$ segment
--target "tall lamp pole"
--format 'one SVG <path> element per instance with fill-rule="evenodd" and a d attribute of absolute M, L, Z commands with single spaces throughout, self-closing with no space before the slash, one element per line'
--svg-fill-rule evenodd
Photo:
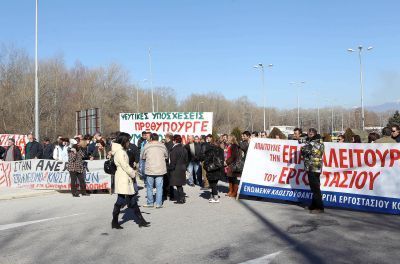
<path fill-rule="evenodd" d="M 252 67 L 259 69 L 260 69 L 261 75 L 262 86 L 263 96 L 263 130 L 266 131 L 266 97 L 265 82 L 264 65 L 261 63 L 258 64 Z M 269 64 L 268 67 L 273 67 L 273 64 Z"/>
<path fill-rule="evenodd" d="M 362 60 L 362 56 L 361 55 L 363 48 L 360 44 L 357 49 L 358 49 L 359 60 L 360 68 L 360 81 L 361 99 L 361 112 L 362 130 L 366 129 L 365 128 L 365 121 L 364 102 L 364 97 L 363 78 Z M 354 52 L 357 50 L 349 48 L 348 51 L 350 52 Z M 371 46 L 367 48 L 367 51 L 369 51 L 373 49 L 373 47 Z"/>
<path fill-rule="evenodd" d="M 39 142 L 40 138 L 40 134 L 39 125 L 40 125 L 39 120 L 39 95 L 38 74 L 38 0 L 36 0 L 35 11 L 35 136 Z"/>
<path fill-rule="evenodd" d="M 296 85 L 297 89 L 297 127 L 301 128 L 300 127 L 300 104 L 299 100 L 300 86 L 303 84 L 305 84 L 305 81 L 300 81 L 302 82 L 291 82 L 288 84 L 295 85 Z"/>
<path fill-rule="evenodd" d="M 151 93 L 152 107 L 152 112 L 155 112 L 154 103 L 154 91 L 153 86 L 152 69 L 152 63 L 151 52 L 151 48 L 149 48 L 149 62 L 150 78 Z"/>

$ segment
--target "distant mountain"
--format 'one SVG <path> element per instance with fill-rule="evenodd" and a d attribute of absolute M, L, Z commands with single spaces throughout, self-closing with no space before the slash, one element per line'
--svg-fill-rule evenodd
<path fill-rule="evenodd" d="M 384 112 L 393 110 L 400 110 L 400 101 L 398 102 L 390 102 L 379 105 L 373 106 L 368 106 L 367 105 L 366 110 L 370 111 L 379 112 Z"/>

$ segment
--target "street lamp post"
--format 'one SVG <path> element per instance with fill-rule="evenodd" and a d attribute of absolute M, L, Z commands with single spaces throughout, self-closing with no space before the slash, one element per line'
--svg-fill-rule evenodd
<path fill-rule="evenodd" d="M 200 102 L 198 102 L 197 107 L 197 112 L 200 112 L 200 104 L 204 104 L 204 102 L 202 101 Z"/>
<path fill-rule="evenodd" d="M 136 101 L 137 109 L 137 113 L 139 113 L 139 87 L 137 87 L 136 90 Z M 143 85 L 149 80 L 146 79 L 144 79 L 140 82 L 144 84 Z"/>
<path fill-rule="evenodd" d="M 302 82 L 291 82 L 288 84 L 295 85 L 296 85 L 297 89 L 297 127 L 300 127 L 300 104 L 299 100 L 300 86 L 303 84 L 305 84 L 305 81 L 300 81 Z"/>
<path fill-rule="evenodd" d="M 35 136 L 39 142 L 40 138 L 40 134 L 39 125 L 40 125 L 39 120 L 39 95 L 38 74 L 38 0 L 36 0 L 35 11 Z"/>
<path fill-rule="evenodd" d="M 152 63 L 151 54 L 151 50 L 149 47 L 149 62 L 150 78 L 151 93 L 152 105 L 152 112 L 154 112 L 155 111 L 154 106 L 154 91 L 153 86 L 152 69 Z"/>
<path fill-rule="evenodd" d="M 363 48 L 360 44 L 357 49 L 358 49 L 359 58 L 360 70 L 360 81 L 361 99 L 361 114 L 362 126 L 362 130 L 366 129 L 365 128 L 365 122 L 364 103 L 364 96 L 363 79 L 362 60 L 361 54 L 363 49 Z M 353 49 L 349 48 L 348 51 L 351 52 L 355 52 L 355 49 Z M 371 46 L 367 48 L 367 51 L 369 51 L 373 49 Z"/>
<path fill-rule="evenodd" d="M 252 67 L 262 70 L 261 71 L 261 79 L 262 83 L 263 97 L 263 130 L 266 131 L 266 97 L 264 72 L 264 65 L 261 63 L 258 64 Z M 269 64 L 268 67 L 273 67 L 273 64 Z"/>

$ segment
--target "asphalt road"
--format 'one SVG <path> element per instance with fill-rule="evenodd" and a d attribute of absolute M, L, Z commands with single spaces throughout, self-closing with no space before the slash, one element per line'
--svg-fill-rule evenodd
<path fill-rule="evenodd" d="M 134 223 L 132 214 L 128 210 L 125 216 L 120 216 L 124 230 L 111 230 L 111 212 L 116 196 L 107 194 L 97 194 L 87 197 L 73 198 L 70 194 L 62 193 L 19 199 L 0 201 L 0 264 L 37 263 L 243 263 L 398 263 L 400 242 L 399 216 L 374 214 L 333 209 L 327 209 L 325 214 L 311 215 L 300 206 L 264 200 L 246 199 L 236 201 L 221 194 L 221 204 L 209 204 L 207 192 L 200 191 L 198 187 L 185 187 L 188 196 L 186 205 L 178 205 L 168 201 L 163 209 L 153 209 L 141 208 L 147 221 L 151 221 L 151 227 L 141 229 Z M 144 190 L 141 190 L 140 204 L 145 204 Z M 226 187 L 222 186 L 221 190 L 226 191 Z"/>

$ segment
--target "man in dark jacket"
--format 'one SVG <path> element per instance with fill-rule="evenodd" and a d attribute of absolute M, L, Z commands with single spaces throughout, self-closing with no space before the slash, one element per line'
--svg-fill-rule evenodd
<path fill-rule="evenodd" d="M 9 146 L 8 147 L 3 156 L 3 159 L 6 161 L 17 161 L 22 160 L 22 158 L 21 151 L 19 147 L 15 145 L 15 139 L 13 138 L 9 138 L 8 141 Z"/>
<path fill-rule="evenodd" d="M 200 187 L 201 183 L 201 179 L 197 177 L 200 166 L 201 154 L 201 148 L 200 143 L 195 142 L 195 140 L 193 136 L 189 136 L 188 138 L 189 142 L 185 145 L 185 149 L 187 150 L 188 154 L 189 166 L 188 164 L 187 170 L 189 174 L 189 178 L 188 181 L 189 185 L 193 187 L 197 183 Z"/>
<path fill-rule="evenodd" d="M 45 137 L 43 141 L 43 159 L 53 159 L 54 144 L 50 143 L 50 139 L 47 137 Z"/>
<path fill-rule="evenodd" d="M 246 157 L 249 146 L 249 142 L 251 137 L 251 133 L 248 131 L 244 131 L 241 136 L 242 137 L 242 141 L 239 144 L 240 149 L 243 151 L 244 155 L 244 157 Z"/>
<path fill-rule="evenodd" d="M 397 125 L 393 125 L 392 128 L 391 133 L 392 131 L 392 138 L 398 143 L 400 143 L 400 127 Z"/>
<path fill-rule="evenodd" d="M 27 135 L 29 141 L 25 147 L 25 159 L 41 159 L 43 154 L 43 150 L 41 145 L 37 142 L 32 133 L 30 133 Z"/>
<path fill-rule="evenodd" d="M 143 130 L 141 138 L 138 140 L 137 144 L 139 151 L 140 152 L 141 152 L 142 144 L 143 142 L 147 140 L 147 133 L 148 132 L 144 131 Z"/>
<path fill-rule="evenodd" d="M 311 127 L 308 132 L 308 136 L 306 140 L 305 144 L 301 149 L 301 154 L 304 160 L 304 166 L 306 171 L 307 171 L 310 188 L 312 193 L 313 193 L 311 205 L 307 208 L 310 210 L 310 213 L 319 213 L 324 212 L 324 208 L 320 186 L 320 175 L 322 171 L 322 165 L 323 167 L 322 158 L 324 151 L 324 145 L 322 141 L 321 136 L 317 134 L 317 130 Z"/>

